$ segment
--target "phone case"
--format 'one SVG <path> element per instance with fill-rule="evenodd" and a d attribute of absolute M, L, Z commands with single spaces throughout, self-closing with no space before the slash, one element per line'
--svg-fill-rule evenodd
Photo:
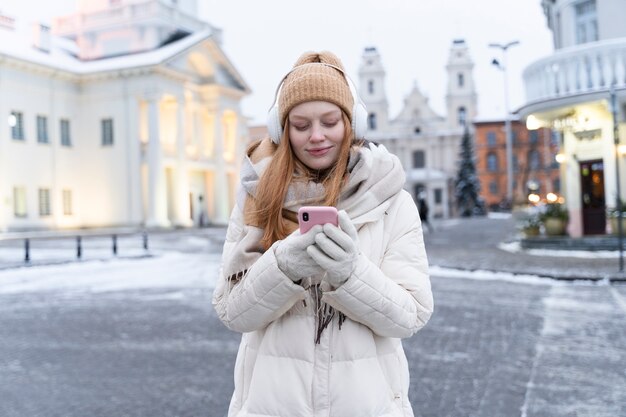
<path fill-rule="evenodd" d="M 336 226 L 338 225 L 338 217 L 337 208 L 330 206 L 304 206 L 299 209 L 298 216 L 300 231 L 303 235 L 314 226 L 318 224 L 325 224 L 330 223 Z"/>

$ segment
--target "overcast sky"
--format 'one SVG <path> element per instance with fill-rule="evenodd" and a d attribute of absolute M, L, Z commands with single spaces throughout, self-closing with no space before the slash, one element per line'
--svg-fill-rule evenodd
<path fill-rule="evenodd" d="M 427 95 L 434 110 L 443 115 L 445 107 L 446 72 L 445 66 L 453 39 L 466 39 L 475 65 L 474 71 L 479 101 L 479 118 L 502 117 L 504 113 L 502 73 L 490 63 L 493 58 L 500 58 L 501 51 L 488 47 L 488 43 L 506 43 L 514 39 L 521 43 L 508 51 L 508 67 L 510 106 L 512 110 L 524 104 L 522 71 L 530 63 L 553 52 L 552 41 L 539 0 L 318 0 L 312 1 L 290 0 L 198 0 L 200 17 L 223 30 L 223 49 L 251 88 L 252 94 L 243 101 L 244 114 L 250 117 L 253 124 L 264 123 L 277 84 L 301 53 L 307 50 L 331 50 L 341 58 L 349 74 L 357 82 L 363 48 L 374 45 L 380 53 L 386 70 L 386 85 L 391 117 L 395 117 L 401 109 L 403 99 L 415 83 Z M 53 16 L 71 14 L 75 9 L 76 0 L 0 0 L 0 10 L 17 17 L 50 21 Z"/>

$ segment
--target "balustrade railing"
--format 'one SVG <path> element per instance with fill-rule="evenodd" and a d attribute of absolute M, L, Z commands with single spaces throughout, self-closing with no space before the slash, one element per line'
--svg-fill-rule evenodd
<path fill-rule="evenodd" d="M 599 91 L 606 90 L 614 83 L 618 89 L 626 87 L 626 38 L 619 38 L 572 47 L 557 51 L 548 57 L 539 60 L 527 67 L 523 75 L 525 86 L 527 104 L 540 101 Z"/>

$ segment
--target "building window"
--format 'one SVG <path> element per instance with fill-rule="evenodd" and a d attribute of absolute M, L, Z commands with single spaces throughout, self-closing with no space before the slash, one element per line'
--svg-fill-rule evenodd
<path fill-rule="evenodd" d="M 561 191 L 561 185 L 560 178 L 555 178 L 553 182 L 553 189 L 555 193 L 560 193 Z"/>
<path fill-rule="evenodd" d="M 23 113 L 15 111 L 12 111 L 9 117 L 9 124 L 11 127 L 11 135 L 12 139 L 17 140 L 24 140 Z"/>
<path fill-rule="evenodd" d="M 529 133 L 529 140 L 530 144 L 534 145 L 538 143 L 539 135 L 539 131 L 537 130 L 530 130 Z"/>
<path fill-rule="evenodd" d="M 376 130 L 377 126 L 376 115 L 375 113 L 370 113 L 368 116 L 368 129 L 371 130 Z"/>
<path fill-rule="evenodd" d="M 575 5 L 576 23 L 576 40 L 577 44 L 580 44 L 597 41 L 598 39 L 597 13 L 596 8 L 596 0 L 586 0 L 580 2 Z"/>
<path fill-rule="evenodd" d="M 72 203 L 72 191 L 68 189 L 64 189 L 63 191 L 62 189 L 63 210 L 63 214 L 67 216 L 71 216 L 73 214 Z"/>
<path fill-rule="evenodd" d="M 492 131 L 488 131 L 487 134 L 487 143 L 489 147 L 495 147 L 496 145 L 496 132 Z"/>
<path fill-rule="evenodd" d="M 466 108 L 462 106 L 463 107 L 459 107 L 457 111 L 457 117 L 459 125 L 464 126 L 465 126 L 466 122 Z"/>
<path fill-rule="evenodd" d="M 374 94 L 374 80 L 368 80 L 368 92 L 370 95 Z"/>
<path fill-rule="evenodd" d="M 529 166 L 530 170 L 538 170 L 540 167 L 540 159 L 539 152 L 536 150 L 531 150 L 528 155 L 529 161 Z"/>
<path fill-rule="evenodd" d="M 443 198 L 443 190 L 440 188 L 435 188 L 434 191 L 434 203 L 437 204 L 442 204 Z"/>
<path fill-rule="evenodd" d="M 114 142 L 113 131 L 113 119 L 110 118 L 106 119 L 101 119 L 101 124 L 102 146 L 112 146 Z"/>
<path fill-rule="evenodd" d="M 27 217 L 27 212 L 26 189 L 23 187 L 14 187 L 13 192 L 13 196 L 14 216 L 17 217 L 23 218 Z"/>
<path fill-rule="evenodd" d="M 461 88 L 464 87 L 464 74 L 462 73 L 458 73 L 457 76 L 457 86 Z"/>
<path fill-rule="evenodd" d="M 496 195 L 499 193 L 498 184 L 496 181 L 491 181 L 489 184 L 489 190 L 490 194 L 495 195 Z"/>
<path fill-rule="evenodd" d="M 515 172 L 519 171 L 519 161 L 517 155 L 512 155 L 513 169 Z"/>
<path fill-rule="evenodd" d="M 512 130 L 511 133 L 511 142 L 513 146 L 515 146 L 519 144 L 518 142 L 519 140 L 518 132 L 516 130 Z"/>
<path fill-rule="evenodd" d="M 39 198 L 39 212 L 40 216 L 48 216 L 51 214 L 50 197 L 50 190 L 42 188 L 38 190 Z"/>
<path fill-rule="evenodd" d="M 487 170 L 490 172 L 497 172 L 498 170 L 498 159 L 496 154 L 494 153 L 489 153 L 487 156 Z"/>
<path fill-rule="evenodd" d="M 69 147 L 71 146 L 70 125 L 70 121 L 66 119 L 61 119 L 60 122 L 60 128 L 61 146 Z"/>
<path fill-rule="evenodd" d="M 421 150 L 417 150 L 413 152 L 413 168 L 424 168 L 425 166 L 425 152 Z"/>
<path fill-rule="evenodd" d="M 49 143 L 48 133 L 47 118 L 46 116 L 38 115 L 36 119 L 37 123 L 37 142 L 40 143 Z"/>

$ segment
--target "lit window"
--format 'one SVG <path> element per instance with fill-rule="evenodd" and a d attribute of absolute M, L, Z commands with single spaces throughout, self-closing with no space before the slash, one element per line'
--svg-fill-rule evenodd
<path fill-rule="evenodd" d="M 40 216 L 47 216 L 51 215 L 50 196 L 50 189 L 38 189 L 39 199 L 39 212 Z"/>
<path fill-rule="evenodd" d="M 23 218 L 27 217 L 27 210 L 26 191 L 25 187 L 14 187 L 13 192 L 13 196 L 14 216 L 17 217 Z"/>
<path fill-rule="evenodd" d="M 69 216 L 73 214 L 72 205 L 72 191 L 68 189 L 64 189 L 62 192 L 63 204 L 63 214 L 67 216 Z"/>

